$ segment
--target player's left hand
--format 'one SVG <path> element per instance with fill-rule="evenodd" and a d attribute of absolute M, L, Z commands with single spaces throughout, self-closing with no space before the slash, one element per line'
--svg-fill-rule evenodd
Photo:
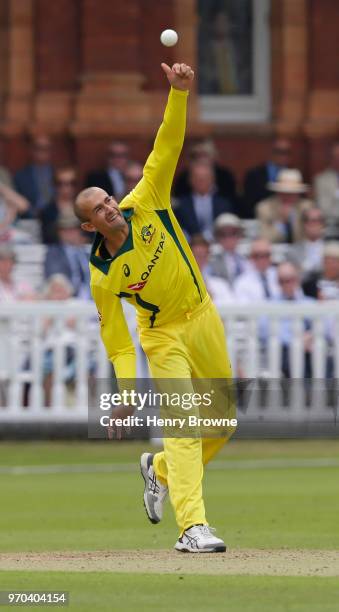
<path fill-rule="evenodd" d="M 133 415 L 135 408 L 130 406 L 119 406 L 121 407 L 114 408 L 111 415 L 110 419 L 113 420 L 119 419 L 123 419 L 129 416 Z M 114 423 L 107 427 L 107 434 L 109 439 L 115 438 L 121 440 L 123 431 L 125 429 L 126 433 L 130 433 L 130 427 L 125 427 L 119 426 Z"/>
<path fill-rule="evenodd" d="M 194 72 L 191 67 L 183 63 L 176 63 L 170 68 L 166 63 L 162 63 L 161 66 L 165 73 L 167 77 L 170 84 L 173 88 L 185 91 L 190 89 L 194 78 Z"/>

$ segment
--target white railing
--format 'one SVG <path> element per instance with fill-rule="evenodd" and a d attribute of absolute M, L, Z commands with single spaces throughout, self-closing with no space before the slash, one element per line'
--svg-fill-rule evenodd
<path fill-rule="evenodd" d="M 238 418 L 241 423 L 249 426 L 249 431 L 258 433 L 274 431 L 271 426 L 279 423 L 284 425 L 281 430 L 274 428 L 281 435 L 294 435 L 299 431 L 297 425 L 303 425 L 303 433 L 339 435 L 339 302 L 308 302 L 299 303 L 286 302 L 231 306 L 224 307 L 220 313 L 225 326 L 228 348 L 235 378 L 241 379 L 239 386 L 245 391 L 238 396 Z M 288 337 L 288 347 L 289 377 L 286 378 L 283 350 L 283 344 Z"/>
<path fill-rule="evenodd" d="M 106 379 L 110 374 L 110 368 L 100 337 L 96 311 L 93 303 L 72 301 L 72 303 L 48 302 L 24 302 L 0 306 L 0 378 L 2 407 L 0 413 L 0 421 L 83 421 L 87 418 L 88 386 L 91 381 L 91 375 Z M 72 379 L 70 394 L 68 380 Z M 74 376 L 68 370 L 74 368 Z"/>
<path fill-rule="evenodd" d="M 303 378 L 304 346 L 305 321 L 310 329 L 312 339 L 310 351 L 313 374 L 314 378 L 325 378 L 329 355 L 333 358 L 333 378 L 339 378 L 339 302 L 334 301 L 318 302 L 310 300 L 298 303 L 287 302 L 254 304 L 250 305 L 228 305 L 221 309 L 220 313 L 225 326 L 229 353 L 235 372 L 240 359 L 242 376 L 252 378 L 262 375 L 271 378 L 281 378 L 281 345 L 280 336 L 284 331 L 281 327 L 288 325 L 292 337 L 290 345 L 291 378 Z"/>
<path fill-rule="evenodd" d="M 95 378 L 108 378 L 112 374 L 100 337 L 95 307 L 92 303 L 84 302 L 60 303 L 52 302 L 0 304 L 0 422 L 87 422 L 88 385 L 94 385 Z M 250 400 L 243 411 L 249 417 L 271 410 L 273 418 L 281 418 L 285 388 L 279 388 L 282 372 L 282 354 L 281 343 L 282 325 L 287 325 L 291 337 L 289 353 L 290 377 L 298 381 L 287 385 L 292 396 L 286 418 L 312 417 L 333 419 L 333 412 L 337 407 L 327 400 L 323 385 L 325 378 L 339 379 L 339 302 L 316 303 L 306 302 L 297 304 L 283 303 L 224 307 L 221 312 L 226 330 L 228 347 L 235 376 L 249 380 Z M 305 356 L 304 337 L 306 319 L 312 339 L 309 349 L 313 381 L 306 389 L 303 381 Z M 261 400 L 264 392 L 266 400 Z"/>

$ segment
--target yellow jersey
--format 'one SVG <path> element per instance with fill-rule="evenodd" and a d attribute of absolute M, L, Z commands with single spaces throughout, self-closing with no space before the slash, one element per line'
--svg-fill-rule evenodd
<path fill-rule="evenodd" d="M 113 257 L 106 251 L 102 234 L 96 233 L 90 259 L 91 291 L 98 310 L 101 329 L 101 336 L 109 358 L 113 364 L 117 378 L 136 378 L 135 349 L 123 313 L 120 299 L 125 299 L 136 307 L 138 328 L 154 328 L 173 321 L 194 310 L 208 294 L 199 268 L 182 231 L 171 208 L 170 195 L 174 173 L 184 140 L 188 92 L 171 88 L 163 120 L 156 137 L 153 149 L 143 169 L 143 177 L 134 189 L 121 202 L 120 207 L 129 228 L 127 239 Z"/>

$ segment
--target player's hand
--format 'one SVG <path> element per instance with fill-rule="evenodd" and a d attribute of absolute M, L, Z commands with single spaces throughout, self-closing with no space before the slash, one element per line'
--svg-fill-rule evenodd
<path fill-rule="evenodd" d="M 165 73 L 167 77 L 170 84 L 173 88 L 185 91 L 190 89 L 194 78 L 194 72 L 191 67 L 183 63 L 176 63 L 170 68 L 166 63 L 162 63 L 161 66 Z"/>
<path fill-rule="evenodd" d="M 135 408 L 130 406 L 119 406 L 121 407 L 113 408 L 111 416 L 111 420 L 119 419 L 123 419 L 129 416 L 133 415 Z M 115 438 L 121 440 L 123 431 L 125 429 L 126 433 L 130 433 L 130 427 L 125 427 L 119 426 L 114 423 L 108 426 L 107 431 L 108 438 L 111 439 Z"/>

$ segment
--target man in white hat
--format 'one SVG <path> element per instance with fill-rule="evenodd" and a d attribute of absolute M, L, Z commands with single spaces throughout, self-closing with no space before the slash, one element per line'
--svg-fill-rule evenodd
<path fill-rule="evenodd" d="M 235 215 L 231 213 L 223 213 L 217 217 L 214 223 L 214 234 L 215 242 L 211 247 L 210 267 L 211 273 L 216 276 L 221 277 L 227 281 L 232 286 L 235 280 L 248 269 L 249 265 L 247 259 L 237 252 L 242 235 L 242 227 L 241 220 Z"/>
<path fill-rule="evenodd" d="M 302 238 L 302 231 L 301 216 L 304 211 L 312 207 L 312 202 L 304 197 L 308 187 L 303 181 L 300 171 L 296 169 L 284 169 L 279 172 L 276 182 L 268 183 L 268 188 L 273 192 L 272 196 L 258 203 L 256 210 L 256 215 L 259 222 L 259 230 L 261 236 L 275 243 L 292 243 Z"/>

